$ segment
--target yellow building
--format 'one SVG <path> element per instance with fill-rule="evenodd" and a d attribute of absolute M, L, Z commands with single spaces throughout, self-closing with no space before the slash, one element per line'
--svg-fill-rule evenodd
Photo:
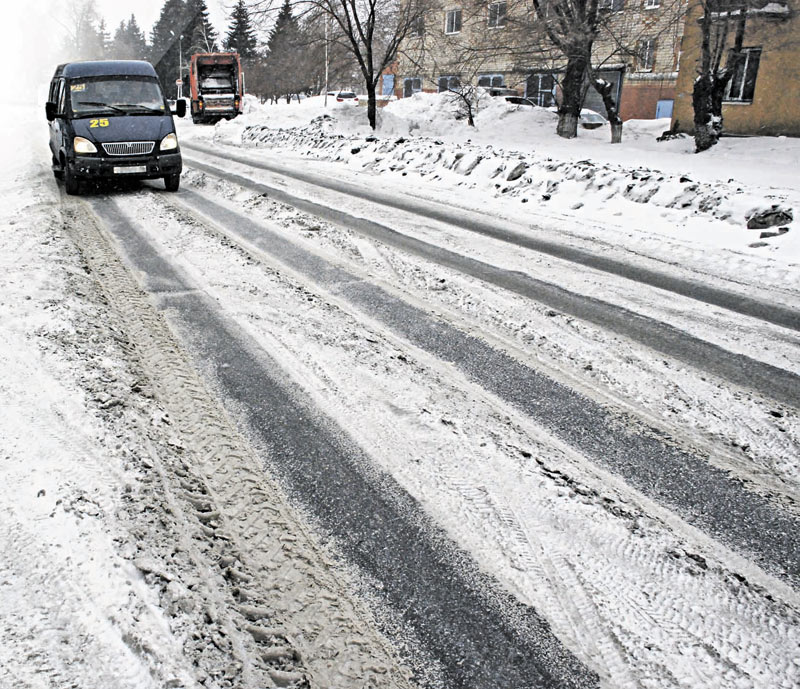
<path fill-rule="evenodd" d="M 800 0 L 748 0 L 745 8 L 734 0 L 723 0 L 717 7 L 716 22 L 728 22 L 727 47 L 721 63 L 724 67 L 731 58 L 729 50 L 733 43 L 740 12 L 745 11 L 743 53 L 737 58 L 733 76 L 726 89 L 722 111 L 724 132 L 732 134 L 800 136 Z M 693 130 L 692 88 L 698 73 L 701 39 L 700 19 L 704 11 L 703 3 L 692 0 L 686 19 L 682 42 L 673 118 L 673 128 L 690 134 Z"/>
<path fill-rule="evenodd" d="M 559 81 L 566 61 L 549 40 L 530 0 L 431 0 L 429 11 L 409 33 L 401 48 L 397 63 L 384 75 L 381 93 L 403 97 L 421 91 L 440 91 L 462 84 L 511 89 L 545 107 L 554 106 L 560 99 Z M 671 116 L 677 76 L 678 52 L 687 0 L 597 0 L 600 11 L 600 29 L 592 51 L 592 60 L 599 76 L 612 84 L 612 94 L 623 120 Z M 587 86 L 584 106 L 604 113 L 604 107 L 599 95 Z M 559 0 L 539 0 L 546 12 L 555 12 Z"/>

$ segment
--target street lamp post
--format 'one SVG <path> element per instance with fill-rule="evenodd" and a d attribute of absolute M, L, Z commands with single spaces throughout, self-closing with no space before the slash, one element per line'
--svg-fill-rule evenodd
<path fill-rule="evenodd" d="M 328 27 L 329 19 L 327 15 L 325 15 L 325 84 L 324 107 L 327 108 L 327 102 L 329 86 L 328 82 L 329 78 L 329 67 L 328 44 Z"/>
<path fill-rule="evenodd" d="M 177 98 L 180 99 L 182 98 L 182 41 L 182 34 L 179 37 L 179 66 L 178 83 Z"/>

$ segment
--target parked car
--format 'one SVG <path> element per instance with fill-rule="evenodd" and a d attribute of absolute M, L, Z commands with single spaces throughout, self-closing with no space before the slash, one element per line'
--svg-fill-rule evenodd
<path fill-rule="evenodd" d="M 358 103 L 358 96 L 354 92 L 350 91 L 339 91 L 336 96 L 336 101 L 339 103 L 349 103 L 357 105 Z"/>
<path fill-rule="evenodd" d="M 600 127 L 609 122 L 606 118 L 595 111 L 585 108 L 580 111 L 579 122 L 580 126 L 587 129 L 592 129 Z M 549 108 L 550 112 L 558 113 L 558 108 L 554 106 Z"/>
<path fill-rule="evenodd" d="M 607 119 L 595 111 L 585 108 L 581 110 L 579 121 L 580 126 L 587 129 L 591 129 L 598 128 L 608 123 Z"/>
<path fill-rule="evenodd" d="M 519 93 L 514 89 L 509 88 L 505 87 L 491 87 L 487 89 L 489 95 L 495 97 L 519 97 Z"/>
<path fill-rule="evenodd" d="M 517 96 L 506 96 L 505 99 L 508 102 L 516 105 L 520 105 L 534 107 L 538 107 L 538 105 L 533 101 L 527 98 L 516 95 Z"/>

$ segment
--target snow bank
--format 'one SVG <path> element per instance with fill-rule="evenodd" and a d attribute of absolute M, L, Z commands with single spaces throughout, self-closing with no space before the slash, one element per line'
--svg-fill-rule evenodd
<path fill-rule="evenodd" d="M 392 102 L 378 111 L 378 127 L 374 133 L 368 126 L 365 107 L 328 101 L 327 109 L 322 96 L 266 106 L 249 99 L 245 115 L 212 128 L 193 127 L 191 135 L 228 144 L 281 150 L 310 159 L 346 164 L 352 171 L 384 175 L 383 179 L 434 185 L 441 190 L 462 189 L 469 194 L 533 205 L 541 212 L 597 224 L 629 225 L 631 230 L 642 229 L 680 236 L 703 244 L 751 252 L 779 252 L 783 260 L 800 261 L 800 232 L 792 231 L 798 220 L 788 224 L 789 232 L 763 238 L 760 232 L 741 232 L 751 214 L 777 206 L 797 211 L 800 206 L 800 182 L 795 162 L 800 153 L 800 141 L 783 137 L 724 139 L 710 151 L 696 156 L 692 138 L 683 136 L 659 143 L 658 137 L 669 128 L 669 119 L 626 121 L 622 145 L 611 145 L 608 124 L 593 130 L 579 128 L 577 139 L 565 140 L 555 136 L 556 114 L 547 109 L 513 105 L 501 98 L 484 97 L 478 104 L 474 127 L 469 127 L 454 94 L 419 94 Z"/>

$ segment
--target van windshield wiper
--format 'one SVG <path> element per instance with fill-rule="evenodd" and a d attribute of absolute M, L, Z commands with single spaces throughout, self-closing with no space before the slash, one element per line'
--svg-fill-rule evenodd
<path fill-rule="evenodd" d="M 95 101 L 77 101 L 76 104 L 83 105 L 98 106 L 110 109 L 119 112 L 123 113 L 126 112 L 122 109 L 113 105 L 110 105 L 106 103 Z"/>
<path fill-rule="evenodd" d="M 142 104 L 135 104 L 121 103 L 117 105 L 121 108 L 126 108 L 142 110 L 155 113 L 162 114 L 164 110 L 159 108 L 155 108 Z"/>

